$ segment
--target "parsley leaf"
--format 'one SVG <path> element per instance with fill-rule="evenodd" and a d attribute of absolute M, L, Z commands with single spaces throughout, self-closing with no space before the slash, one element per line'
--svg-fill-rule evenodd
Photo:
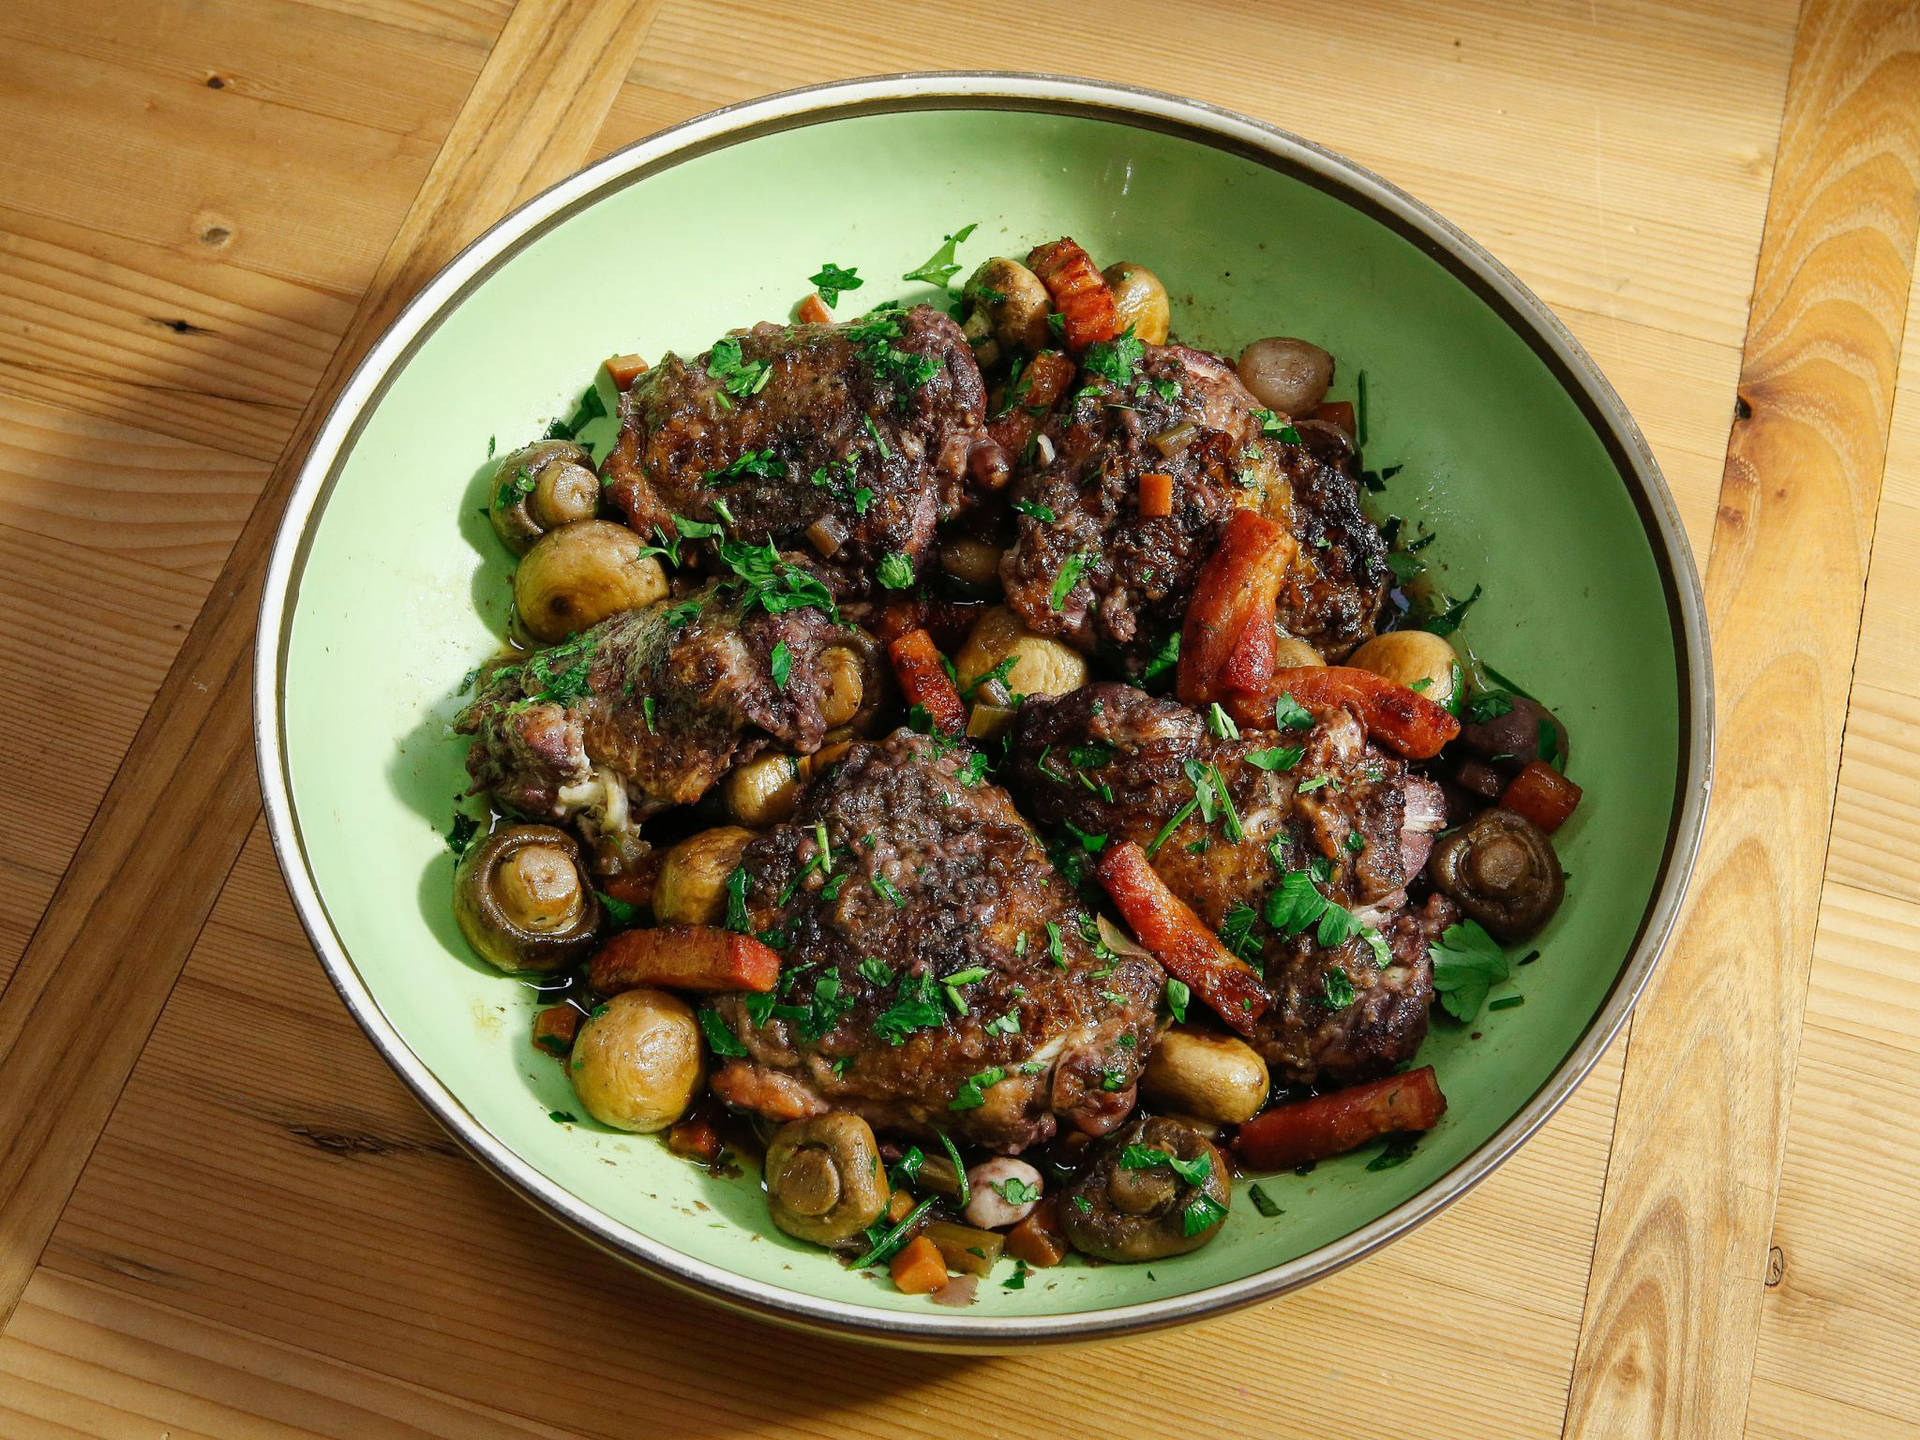
<path fill-rule="evenodd" d="M 1218 703 L 1210 704 L 1206 720 L 1208 731 L 1215 739 L 1230 740 L 1240 739 L 1240 732 L 1237 725 Z"/>
<path fill-rule="evenodd" d="M 1350 978 L 1342 969 L 1331 968 L 1323 976 L 1323 1002 L 1333 1011 L 1343 1010 L 1353 1003 L 1356 997 L 1356 992 Z"/>
<path fill-rule="evenodd" d="M 923 281 L 944 289 L 961 267 L 955 259 L 957 248 L 978 227 L 976 222 L 967 224 L 955 233 L 944 237 L 944 242 L 926 262 L 902 275 L 902 279 L 908 281 Z"/>
<path fill-rule="evenodd" d="M 736 933 L 746 934 L 751 933 L 751 925 L 746 905 L 746 893 L 749 881 L 749 877 L 743 866 L 736 866 L 727 877 L 725 884 L 727 898 L 724 924 L 725 928 Z"/>
<path fill-rule="evenodd" d="M 912 561 L 901 552 L 889 552 L 880 560 L 875 576 L 884 587 L 891 589 L 907 589 L 914 583 L 914 567 Z"/>
<path fill-rule="evenodd" d="M 1476 1017 L 1492 986 L 1510 978 L 1508 958 L 1491 936 L 1476 921 L 1466 920 L 1448 927 L 1429 948 L 1433 963 L 1434 987 L 1446 1012 L 1466 1024 Z"/>
<path fill-rule="evenodd" d="M 1467 707 L 1468 719 L 1475 724 L 1485 724 L 1493 719 L 1511 712 L 1513 708 L 1513 697 L 1508 691 L 1497 689 L 1488 689 L 1474 694 Z"/>
<path fill-rule="evenodd" d="M 631 925 L 639 912 L 639 907 L 596 889 L 594 894 L 615 925 L 620 926 Z"/>
<path fill-rule="evenodd" d="M 1051 589 L 1050 606 L 1053 612 L 1060 613 L 1087 566 L 1095 558 L 1090 552 L 1079 552 L 1067 557 Z"/>
<path fill-rule="evenodd" d="M 1005 1067 L 995 1065 L 967 1078 L 961 1083 L 947 1108 L 951 1110 L 965 1110 L 983 1107 L 986 1100 L 985 1091 L 1005 1079 L 1008 1073 Z"/>
<path fill-rule="evenodd" d="M 1226 1217 L 1227 1210 L 1204 1190 L 1199 1190 L 1182 1212 L 1182 1236 L 1189 1238 L 1213 1227 Z"/>
<path fill-rule="evenodd" d="M 1013 508 L 1018 512 L 1045 524 L 1053 524 L 1057 517 L 1050 507 L 1039 503 L 1021 500 L 1013 502 Z"/>
<path fill-rule="evenodd" d="M 809 278 L 824 304 L 829 308 L 833 308 L 841 294 L 863 287 L 864 282 L 856 273 L 857 267 L 841 267 L 833 262 L 823 262 L 820 270 Z"/>
<path fill-rule="evenodd" d="M 770 377 L 771 364 L 764 360 L 747 361 L 743 359 L 741 343 L 739 337 L 725 337 L 715 343 L 710 352 L 707 374 L 721 382 L 723 393 L 738 398 L 745 398 L 763 390 Z"/>
<path fill-rule="evenodd" d="M 1251 962 L 1259 958 L 1262 947 L 1260 939 L 1252 932 L 1258 916 L 1253 907 L 1243 902 L 1236 902 L 1223 916 L 1219 931 L 1219 938 L 1233 954 Z"/>
<path fill-rule="evenodd" d="M 1249 752 L 1244 758 L 1248 763 L 1264 771 L 1287 771 L 1295 767 L 1304 756 L 1304 747 L 1289 747 L 1277 746 Z"/>
<path fill-rule="evenodd" d="M 776 688 L 785 691 L 790 678 L 792 665 L 792 654 L 787 643 L 784 639 L 777 642 L 770 653 L 769 668 L 771 677 Z"/>
<path fill-rule="evenodd" d="M 873 956 L 866 956 L 859 962 L 858 973 L 870 983 L 876 986 L 883 986 L 891 984 L 894 978 L 893 972 L 883 961 Z"/>
<path fill-rule="evenodd" d="M 746 1057 L 749 1053 L 748 1048 L 738 1038 L 725 1018 L 715 1009 L 710 1006 L 703 1006 L 696 1012 L 700 1027 L 712 1052 L 718 1056 L 734 1058 Z"/>
<path fill-rule="evenodd" d="M 1186 1016 L 1187 1006 L 1191 996 L 1190 988 L 1186 983 L 1169 976 L 1165 991 L 1169 1012 L 1176 1023 L 1184 1023 Z"/>
<path fill-rule="evenodd" d="M 1261 422 L 1262 434 L 1276 439 L 1286 444 L 1301 444 L 1301 438 L 1297 430 L 1272 411 L 1263 409 L 1253 411 L 1253 416 Z"/>
<path fill-rule="evenodd" d="M 1082 358 L 1083 371 L 1122 389 L 1132 381 L 1136 364 L 1144 357 L 1145 347 L 1130 327 L 1113 340 L 1096 342 L 1088 346 Z"/>
<path fill-rule="evenodd" d="M 445 838 L 449 848 L 456 856 L 463 856 L 480 828 L 480 822 L 470 815 L 455 813 L 451 827 Z"/>
<path fill-rule="evenodd" d="M 894 1003 L 876 1017 L 873 1023 L 874 1032 L 894 1046 L 900 1045 L 916 1030 L 941 1025 L 946 1017 L 936 982 L 930 974 L 905 976 L 901 978 Z"/>
<path fill-rule="evenodd" d="M 1283 730 L 1309 728 L 1314 724 L 1312 714 L 1296 701 L 1290 692 L 1283 692 L 1275 704 L 1276 728 Z"/>
<path fill-rule="evenodd" d="M 1425 620 L 1422 627 L 1430 633 L 1441 636 L 1451 635 L 1457 630 L 1471 607 L 1480 599 L 1484 588 L 1477 583 L 1468 596 L 1448 605 L 1438 613 Z"/>
<path fill-rule="evenodd" d="M 1020 1205 L 1034 1203 L 1041 1198 L 1041 1190 L 1039 1186 L 1015 1175 L 1002 1182 L 990 1184 L 990 1188 L 1010 1205 Z"/>
<path fill-rule="evenodd" d="M 1275 1218 L 1283 1213 L 1282 1209 L 1271 1197 L 1259 1183 L 1253 1183 L 1248 1190 L 1248 1196 L 1258 1213 L 1265 1218 Z"/>

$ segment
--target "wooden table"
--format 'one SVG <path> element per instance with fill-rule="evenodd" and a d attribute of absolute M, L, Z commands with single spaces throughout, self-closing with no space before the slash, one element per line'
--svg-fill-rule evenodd
<path fill-rule="evenodd" d="M 1104 7 L 513 0 L 9 0 L 0 31 L 0 587 L 9 638 L 0 673 L 0 1434 L 10 1437 L 713 1435 L 872 1437 L 1087 1433 L 1390 1436 L 1920 1437 L 1920 865 L 1920 600 L 1920 387 L 1913 261 L 1920 202 L 1920 15 L 1912 4 L 1789 0 L 1252 6 L 1220 0 Z M 1432 203 L 1483 241 L 1556 308 L 1618 385 L 1658 452 L 1708 575 L 1722 722 L 1720 789 L 1692 911 L 1631 1031 L 1545 1131 L 1480 1190 L 1409 1239 L 1306 1293 L 1215 1323 L 1105 1349 L 966 1360 L 867 1351 L 736 1320 L 621 1271 L 535 1216 L 454 1149 L 362 1042 L 313 963 L 257 821 L 243 683 L 261 552 L 317 408 L 392 310 L 463 241 L 534 188 L 661 125 L 755 93 L 861 72 L 978 65 L 1045 69 L 1141 83 L 1237 107 L 1341 149 Z"/>

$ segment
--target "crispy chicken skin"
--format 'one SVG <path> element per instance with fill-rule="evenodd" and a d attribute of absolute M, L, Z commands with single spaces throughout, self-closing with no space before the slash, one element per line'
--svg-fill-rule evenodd
<path fill-rule="evenodd" d="M 777 1001 L 726 995 L 715 1003 L 751 1055 L 726 1062 L 711 1083 L 722 1099 L 782 1120 L 835 1108 L 855 1110 L 880 1128 L 925 1136 L 940 1130 L 1007 1154 L 1049 1138 L 1060 1125 L 1102 1134 L 1130 1111 L 1165 977 L 1153 961 L 1102 953 L 1094 926 L 1005 792 L 988 780 L 972 747 L 900 730 L 880 743 L 861 744 L 810 787 L 794 820 L 753 841 L 743 857 L 749 923 L 789 957 Z M 832 862 L 819 847 L 823 829 Z"/>
<path fill-rule="evenodd" d="M 1282 629 L 1340 657 L 1370 635 L 1389 579 L 1380 535 L 1360 511 L 1354 469 L 1325 438 L 1292 430 L 1262 410 L 1226 361 L 1188 347 L 1147 345 L 1124 386 L 1083 371 L 1082 383 L 1046 421 L 1043 446 L 1016 476 L 1017 540 L 1001 564 L 1008 601 L 1030 628 L 1089 652 L 1107 652 L 1134 675 L 1180 625 L 1195 579 L 1234 508 L 1253 507 L 1291 530 L 1299 546 L 1276 610 Z M 1138 513 L 1141 476 L 1167 474 L 1174 484 L 1171 515 L 1145 518 Z"/>
<path fill-rule="evenodd" d="M 1386 941 L 1388 964 L 1357 934 L 1330 948 L 1319 945 L 1312 930 L 1290 936 L 1254 918 L 1241 948 L 1261 967 L 1274 1000 L 1254 1040 L 1280 1079 L 1302 1083 L 1346 1083 L 1383 1072 L 1412 1055 L 1425 1035 L 1432 977 L 1417 917 L 1408 914 L 1405 885 L 1418 870 L 1441 819 L 1438 789 L 1368 743 L 1357 720 L 1341 708 L 1316 716 L 1311 730 L 1245 732 L 1237 739 L 1215 739 L 1194 711 L 1125 685 L 1098 682 L 1057 700 L 1029 699 L 1014 731 L 1009 785 L 1036 821 L 1154 847 L 1152 863 L 1171 889 L 1218 931 L 1235 911 L 1244 926 L 1285 874 L 1319 864 L 1327 871 L 1318 888 Z M 1211 785 L 1214 766 L 1226 788 L 1244 838 L 1235 840 L 1222 810 L 1209 822 L 1197 806 L 1169 831 L 1169 822 L 1196 797 L 1195 770 Z M 1329 1003 L 1328 976 L 1335 968 L 1346 974 L 1356 998 L 1344 1007 Z"/>
<path fill-rule="evenodd" d="M 952 318 L 925 305 L 841 324 L 758 325 L 688 362 L 672 354 L 637 378 L 620 403 L 620 439 L 601 468 L 607 498 L 641 534 L 674 533 L 673 516 L 726 524 L 733 537 L 813 556 L 839 599 L 869 595 L 884 557 L 901 554 L 917 568 L 939 524 L 971 504 L 970 462 L 985 464 L 1000 453 L 984 430 L 985 392 L 971 349 Z"/>
<path fill-rule="evenodd" d="M 833 638 L 834 625 L 820 608 L 800 608 L 776 615 L 744 604 L 735 586 L 709 586 L 684 599 L 666 600 L 612 617 L 573 639 L 488 675 L 454 727 L 475 738 L 466 762 L 476 788 L 510 813 L 545 822 L 577 820 L 603 857 L 647 815 L 698 799 L 730 769 L 772 743 L 802 755 L 819 749 L 825 729 L 821 709 L 826 679 L 820 656 Z M 774 682 L 771 656 L 783 642 L 792 661 L 784 687 Z"/>

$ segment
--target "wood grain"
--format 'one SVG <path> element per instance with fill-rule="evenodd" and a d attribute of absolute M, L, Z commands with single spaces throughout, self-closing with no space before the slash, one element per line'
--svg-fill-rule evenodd
<path fill-rule="evenodd" d="M 1613 1318 L 1584 1305 L 1621 1070 L 1619 1047 L 1535 1142 L 1437 1223 L 1314 1291 L 1224 1322 L 1100 1351 L 952 1362 L 798 1340 L 665 1294 L 541 1223 L 456 1152 L 365 1046 L 318 974 L 257 829 L 211 909 L 150 907 L 136 952 L 172 974 L 178 926 L 206 924 L 0 1341 L 0 1431 L 10 1436 L 658 1434 L 876 1437 L 1027 1434 L 1035 1394 L 1061 1430 L 1533 1437 L 1562 1430 L 1580 1325 Z M 23 0 L 0 18 L 1 131 L 0 241 L 0 609 L 15 640 L 0 665 L 0 985 L 107 789 L 241 520 L 246 489 L 268 482 L 510 10 L 512 0 L 163 0 L 138 8 L 113 0 L 72 21 L 50 0 Z M 538 120 L 584 157 L 727 100 L 861 71 L 993 63 L 1086 73 L 1214 99 L 1314 136 L 1408 185 L 1494 248 L 1567 319 L 1642 420 L 1702 553 L 1713 532 L 1761 223 L 1811 249 L 1834 231 L 1833 186 L 1769 190 L 1798 0 L 1366 2 L 1183 6 L 1178 46 L 1148 0 L 1111 0 L 1097 23 L 1036 26 L 1030 6 L 966 0 L 900 13 L 854 0 L 667 0 L 612 102 Z M 1905 398 L 1895 415 L 1824 901 L 1774 1235 L 1783 1271 L 1763 1299 L 1746 1433 L 1767 1440 L 1920 1436 L 1920 1326 L 1903 1239 L 1920 1225 L 1920 1189 L 1903 1138 L 1914 1131 L 1913 852 L 1920 816 L 1920 619 L 1909 578 L 1920 559 L 1920 406 Z M 1832 734 L 1783 709 L 1781 744 L 1830 765 Z M 1898 321 L 1850 251 L 1842 256 L 1852 306 Z M 1885 349 L 1828 351 L 1829 366 L 1877 376 L 1892 365 Z M 1716 1273 L 1675 1267 L 1672 1305 L 1699 1307 Z M 1699 1166 L 1701 1149 L 1653 1145 L 1633 1165 Z M 1748 1393 L 1737 1363 L 1713 1369 L 1725 1415 Z M 1737 601 L 1779 619 L 1786 589 L 1742 586 Z M 1090 1385 L 1088 1359 L 1165 1383 Z M 1841 164 L 1873 165 L 1870 145 L 1839 136 Z M 43 1101 L 86 1068 L 77 1059 L 37 1085 Z M 1864 26 L 1841 44 L 1860 57 L 1885 38 Z M 1644 1136 L 1645 1078 L 1622 1132 Z M 230 812 L 229 854 L 252 806 Z"/>
<path fill-rule="evenodd" d="M 1734 426 L 1706 581 L 1719 711 L 1720 781 L 1685 926 L 1636 1013 L 1566 1428 L 1568 1436 L 1738 1436 L 1743 1429 L 1837 768 L 1920 217 L 1920 18 L 1912 6 L 1815 0 L 1804 11 L 1785 110 L 1740 384 L 1751 415 Z"/>
<path fill-rule="evenodd" d="M 284 498 L 335 388 L 408 297 L 485 224 L 578 164 L 651 19 L 653 5 L 556 0 L 519 6 L 508 21 L 378 270 L 347 334 L 195 623 L 0 1001 L 0 1317 L 11 1310 L 167 995 L 257 809 L 251 759 L 247 681 L 260 578 Z"/>

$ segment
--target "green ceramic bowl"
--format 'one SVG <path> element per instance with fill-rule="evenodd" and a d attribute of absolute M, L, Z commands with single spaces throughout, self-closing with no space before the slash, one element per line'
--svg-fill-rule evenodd
<path fill-rule="evenodd" d="M 565 1224 L 658 1277 L 761 1315 L 908 1345 L 991 1346 L 1138 1331 L 1240 1306 L 1328 1274 L 1428 1217 L 1488 1173 L 1562 1102 L 1623 1022 L 1670 929 L 1698 843 L 1711 766 L 1709 674 L 1698 583 L 1670 497 L 1638 430 L 1596 368 L 1548 310 L 1480 248 L 1388 183 L 1307 142 L 1234 114 L 1158 94 L 1042 77 L 947 73 L 864 80 L 771 97 L 700 118 L 622 151 L 545 193 L 479 239 L 417 297 L 352 377 L 305 465 L 273 556 L 260 623 L 256 718 L 266 812 L 294 900 L 334 984 L 386 1059 L 449 1130 L 512 1187 Z M 1263 1219 L 1241 1191 L 1219 1238 L 1196 1254 L 1147 1267 L 1063 1265 L 1013 1291 L 990 1279 L 967 1310 L 936 1308 L 785 1237 L 768 1223 L 757 1176 L 714 1179 L 648 1140 L 549 1117 L 575 1108 L 563 1071 L 529 1046 L 530 990 L 471 959 L 448 911 L 452 860 L 442 837 L 466 779 L 449 724 L 462 674 L 494 650 L 507 613 L 509 563 L 477 511 L 489 447 L 513 448 L 567 410 L 608 353 L 697 351 L 729 327 L 786 315 L 824 259 L 860 268 L 867 304 L 912 290 L 892 281 L 970 221 L 964 264 L 1071 233 L 1098 258 L 1142 261 L 1166 280 L 1181 336 L 1228 352 L 1271 332 L 1313 336 L 1339 357 L 1342 397 L 1366 374 L 1369 463 L 1401 467 L 1374 503 L 1438 531 L 1427 554 L 1455 592 L 1485 586 L 1461 637 L 1567 719 L 1585 804 L 1561 838 L 1571 895 L 1519 980 L 1526 1004 L 1483 1015 L 1476 1031 L 1438 1022 L 1420 1057 L 1436 1066 L 1452 1108 L 1405 1164 L 1374 1169 L 1372 1150 L 1265 1183 L 1285 1214 Z"/>

